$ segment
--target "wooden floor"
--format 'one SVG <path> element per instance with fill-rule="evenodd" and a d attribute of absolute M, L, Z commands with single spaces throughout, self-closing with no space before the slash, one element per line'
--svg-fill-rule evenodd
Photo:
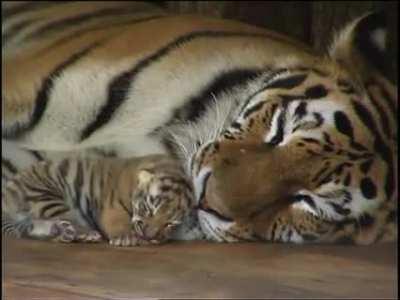
<path fill-rule="evenodd" d="M 302 298 L 396 298 L 398 290 L 397 285 L 397 253 L 395 244 L 378 245 L 367 247 L 335 246 L 306 246 L 267 244 L 216 244 L 196 242 L 192 243 L 174 243 L 160 246 L 129 248 L 113 248 L 105 244 L 89 245 L 76 244 L 66 245 L 32 241 L 7 239 L 3 241 L 3 299 L 12 300 L 44 299 L 49 300 L 69 299 L 68 300 L 159 298 Z"/>

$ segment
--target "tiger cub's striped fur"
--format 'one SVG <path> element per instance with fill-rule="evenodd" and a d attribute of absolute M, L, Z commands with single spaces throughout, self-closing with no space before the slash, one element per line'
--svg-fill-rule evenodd
<path fill-rule="evenodd" d="M 174 230 L 189 214 L 193 204 L 192 197 L 192 188 L 178 164 L 162 155 L 153 155 L 145 157 L 130 159 L 106 158 L 89 158 L 71 157 L 56 161 L 44 161 L 34 165 L 20 173 L 7 182 L 2 203 L 2 232 L 9 235 L 67 242 L 76 241 L 98 241 L 105 237 L 111 244 L 125 246 L 149 243 L 160 243 L 170 238 Z"/>

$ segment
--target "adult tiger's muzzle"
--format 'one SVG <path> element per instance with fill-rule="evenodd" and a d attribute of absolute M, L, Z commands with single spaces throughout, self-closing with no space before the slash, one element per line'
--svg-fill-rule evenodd
<path fill-rule="evenodd" d="M 261 211 L 278 206 L 289 204 L 291 196 L 301 189 L 313 189 L 310 178 L 318 163 L 319 157 L 315 157 L 296 151 L 292 151 L 290 147 L 273 147 L 264 145 L 258 146 L 246 146 L 238 144 L 229 146 L 229 151 L 220 147 L 220 151 L 213 160 L 211 168 L 212 172 L 207 179 L 203 199 L 200 199 L 200 205 L 213 210 L 223 216 L 233 219 L 245 219 Z"/>

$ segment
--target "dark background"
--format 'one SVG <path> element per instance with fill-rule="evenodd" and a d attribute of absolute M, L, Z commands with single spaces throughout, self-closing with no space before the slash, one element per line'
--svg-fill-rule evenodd
<path fill-rule="evenodd" d="M 388 20 L 388 26 L 389 56 L 392 61 L 389 77 L 397 82 L 398 70 L 397 66 L 398 58 L 397 33 L 398 1 L 156 1 L 159 5 L 164 7 L 171 11 L 179 13 L 193 13 L 239 20 L 287 34 L 310 44 L 316 49 L 323 52 L 329 46 L 334 32 L 340 29 L 349 21 L 369 11 L 383 11 L 387 14 Z"/>

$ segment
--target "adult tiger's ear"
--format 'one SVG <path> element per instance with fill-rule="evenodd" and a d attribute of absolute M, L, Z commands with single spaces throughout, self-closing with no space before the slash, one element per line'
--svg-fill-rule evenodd
<path fill-rule="evenodd" d="M 336 37 L 330 51 L 330 56 L 340 64 L 344 65 L 351 71 L 355 71 L 359 74 L 368 74 L 372 71 L 376 70 L 380 72 L 384 75 L 388 75 L 389 69 L 389 63 L 387 47 L 387 26 L 386 17 L 383 12 L 378 12 L 374 13 L 369 13 L 355 20 L 346 26 Z"/>

